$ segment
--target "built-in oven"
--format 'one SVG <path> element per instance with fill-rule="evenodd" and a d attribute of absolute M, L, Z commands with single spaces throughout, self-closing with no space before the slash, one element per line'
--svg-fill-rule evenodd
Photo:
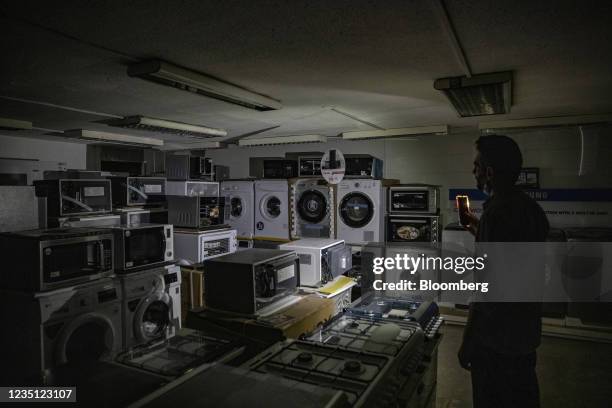
<path fill-rule="evenodd" d="M 113 205 L 120 207 L 125 206 L 139 206 L 164 204 L 166 200 L 166 179 L 158 177 L 111 177 Z"/>
<path fill-rule="evenodd" d="M 113 228 L 116 252 L 115 257 L 115 269 L 117 273 L 125 273 L 167 263 L 174 259 L 174 240 L 173 225 L 164 224 L 142 224 L 140 225 L 125 226 Z"/>
<path fill-rule="evenodd" d="M 56 228 L 58 229 L 34 230 L 0 234 L 0 256 L 4 265 L 0 278 L 0 286 L 4 289 L 11 289 L 38 292 L 46 291 L 75 285 L 113 275 L 113 235 L 110 230 L 89 228 Z"/>
<path fill-rule="evenodd" d="M 263 161 L 263 177 L 267 179 L 283 179 L 294 178 L 298 176 L 298 164 L 296 160 L 280 159 L 269 159 Z"/>
<path fill-rule="evenodd" d="M 298 157 L 298 177 L 321 177 L 321 161 L 322 157 Z"/>
<path fill-rule="evenodd" d="M 438 214 L 439 210 L 439 190 L 437 186 L 425 185 L 397 185 L 388 188 L 388 210 L 389 214 L 394 214 L 403 215 L 420 213 L 425 214 Z"/>
<path fill-rule="evenodd" d="M 421 243 L 435 243 L 439 242 L 440 236 L 440 217 L 436 215 L 427 215 L 397 216 L 389 215 L 387 218 L 386 235 L 386 242 Z"/>

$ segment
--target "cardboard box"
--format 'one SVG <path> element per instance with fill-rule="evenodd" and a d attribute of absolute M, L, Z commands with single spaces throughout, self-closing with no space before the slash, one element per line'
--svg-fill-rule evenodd
<path fill-rule="evenodd" d="M 211 334 L 220 333 L 226 334 L 235 333 L 236 336 L 250 338 L 260 342 L 274 342 L 288 338 L 298 338 L 311 333 L 324 324 L 335 315 L 336 307 L 336 300 L 323 298 L 315 294 L 303 296 L 298 302 L 269 316 L 257 319 L 249 317 L 226 314 L 204 308 L 189 311 L 185 326 Z"/>
<path fill-rule="evenodd" d="M 189 310 L 196 308 L 200 308 L 205 306 L 204 295 L 204 273 L 202 265 L 187 266 L 181 266 L 182 283 L 181 294 L 181 300 L 182 318 L 184 323 Z"/>

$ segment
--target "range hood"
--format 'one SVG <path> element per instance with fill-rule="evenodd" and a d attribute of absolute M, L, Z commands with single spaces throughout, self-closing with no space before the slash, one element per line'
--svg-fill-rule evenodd
<path fill-rule="evenodd" d="M 512 71 L 474 75 L 470 77 L 454 77 L 438 79 L 434 81 L 434 88 L 443 92 L 456 110 L 460 117 L 466 117 L 509 113 L 512 102 Z"/>
<path fill-rule="evenodd" d="M 161 119 L 138 116 L 130 116 L 120 119 L 112 119 L 104 122 L 110 126 L 157 132 L 197 138 L 207 138 L 212 137 L 227 136 L 227 131 L 223 129 L 212 128 L 203 126 L 184 123 Z"/>
<path fill-rule="evenodd" d="M 283 108 L 279 101 L 269 97 L 202 73 L 185 68 L 160 60 L 149 60 L 129 65 L 127 72 L 130 77 L 137 77 L 160 84 L 199 94 L 259 111 L 265 111 Z"/>

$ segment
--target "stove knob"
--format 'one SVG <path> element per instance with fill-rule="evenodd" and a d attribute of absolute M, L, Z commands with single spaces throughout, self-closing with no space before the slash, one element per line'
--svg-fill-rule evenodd
<path fill-rule="evenodd" d="M 303 364 L 312 362 L 313 361 L 313 357 L 311 353 L 305 352 L 301 352 L 297 357 L 298 362 Z"/>
<path fill-rule="evenodd" d="M 362 367 L 360 361 L 350 360 L 345 362 L 344 366 L 344 370 L 351 373 L 358 373 L 361 371 Z"/>

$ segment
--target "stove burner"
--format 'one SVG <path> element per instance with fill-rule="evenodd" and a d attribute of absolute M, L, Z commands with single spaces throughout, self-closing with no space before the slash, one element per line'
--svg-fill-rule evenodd
<path fill-rule="evenodd" d="M 364 370 L 360 362 L 355 360 L 350 360 L 345 362 L 344 366 L 344 370 L 349 373 L 356 374 L 360 373 Z"/>
<path fill-rule="evenodd" d="M 356 328 L 359 327 L 359 323 L 355 321 L 354 321 L 350 323 L 350 327 L 352 328 Z"/>
<path fill-rule="evenodd" d="M 301 352 L 297 357 L 297 361 L 300 363 L 305 364 L 310 363 L 313 361 L 313 357 L 311 353 L 307 352 Z"/>

